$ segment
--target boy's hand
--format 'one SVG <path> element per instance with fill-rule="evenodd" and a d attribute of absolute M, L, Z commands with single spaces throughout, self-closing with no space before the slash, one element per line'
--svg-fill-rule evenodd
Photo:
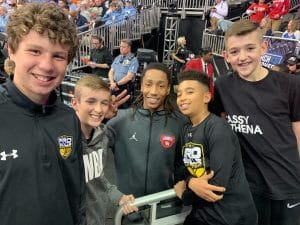
<path fill-rule="evenodd" d="M 127 95 L 127 90 L 125 90 L 120 93 L 120 94 L 116 96 L 112 95 L 111 100 L 111 101 L 108 112 L 107 112 L 105 117 L 106 119 L 110 119 L 117 115 L 118 107 L 124 103 L 129 100 L 130 96 L 131 95 Z"/>
<path fill-rule="evenodd" d="M 209 202 L 215 202 L 220 200 L 223 198 L 223 194 L 216 194 L 213 192 L 218 192 L 222 193 L 225 192 L 225 188 L 223 187 L 212 185 L 207 182 L 214 176 L 214 172 L 212 171 L 208 174 L 206 174 L 198 178 L 191 178 L 188 184 L 189 188 L 197 195 L 203 199 Z"/>
<path fill-rule="evenodd" d="M 174 187 L 174 189 L 178 198 L 182 199 L 182 195 L 183 193 L 186 189 L 186 183 L 183 179 L 182 181 L 179 181 Z"/>
<path fill-rule="evenodd" d="M 119 201 L 119 206 L 122 206 L 123 210 L 123 213 L 126 215 L 133 212 L 137 212 L 138 210 L 138 209 L 135 205 L 131 205 L 131 203 L 133 203 L 135 199 L 133 195 L 123 195 Z"/>

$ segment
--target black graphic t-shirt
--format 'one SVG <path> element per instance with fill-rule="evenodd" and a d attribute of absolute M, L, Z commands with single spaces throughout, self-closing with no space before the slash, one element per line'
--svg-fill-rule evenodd
<path fill-rule="evenodd" d="M 185 177 L 200 177 L 212 170 L 216 173 L 209 182 L 212 184 L 225 187 L 226 191 L 222 200 L 214 203 L 207 202 L 197 196 L 189 189 L 183 193 L 183 201 L 185 205 L 193 204 L 193 209 L 190 216 L 194 217 L 198 221 L 204 224 L 235 224 L 242 219 L 246 219 L 250 217 L 255 220 L 256 214 L 250 191 L 243 167 L 241 154 L 238 139 L 226 121 L 211 113 L 202 123 L 194 127 L 190 124 L 184 127 L 182 135 L 182 163 L 185 167 Z"/>
<path fill-rule="evenodd" d="M 296 138 L 292 126 L 292 122 L 300 121 L 300 82 L 293 76 L 284 76 L 281 74 L 270 70 L 269 73 L 263 80 L 252 82 L 242 79 L 235 73 L 225 76 L 220 77 L 215 83 L 216 91 L 214 102 L 214 107 L 226 113 L 226 118 L 233 131 L 237 132 L 242 149 L 243 160 L 246 174 L 252 193 L 263 196 L 267 198 L 275 200 L 296 199 L 300 199 L 300 162 Z"/>

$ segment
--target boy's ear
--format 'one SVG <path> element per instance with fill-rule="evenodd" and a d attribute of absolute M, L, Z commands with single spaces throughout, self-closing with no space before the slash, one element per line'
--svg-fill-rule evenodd
<path fill-rule="evenodd" d="M 268 45 L 267 41 L 263 41 L 261 45 L 262 53 L 263 56 L 266 52 L 268 47 Z"/>
<path fill-rule="evenodd" d="M 14 61 L 13 59 L 14 57 L 14 52 L 10 46 L 8 45 L 7 49 L 8 51 L 8 55 L 10 59 Z"/>
<path fill-rule="evenodd" d="M 204 93 L 204 103 L 208 104 L 211 100 L 212 96 L 211 98 L 211 93 L 212 92 L 208 91 Z"/>
<path fill-rule="evenodd" d="M 74 96 L 71 100 L 71 105 L 74 110 L 77 111 L 77 105 L 78 101 Z"/>
<path fill-rule="evenodd" d="M 223 51 L 223 56 L 227 63 L 230 63 L 228 58 L 228 54 L 226 50 Z"/>

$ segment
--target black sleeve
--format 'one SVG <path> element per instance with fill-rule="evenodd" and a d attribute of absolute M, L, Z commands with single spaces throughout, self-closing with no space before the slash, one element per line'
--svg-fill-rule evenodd
<path fill-rule="evenodd" d="M 79 225 L 85 225 L 87 224 L 86 219 L 86 210 L 87 206 L 86 201 L 86 190 L 85 175 L 84 171 L 83 154 L 82 146 L 81 137 L 80 140 L 80 145 L 79 149 L 81 149 L 81 153 L 79 154 L 80 170 L 80 184 L 81 188 L 80 193 L 80 198 L 79 215 Z"/>
<path fill-rule="evenodd" d="M 209 148 L 210 170 L 213 170 L 215 174 L 213 178 L 211 179 L 210 183 L 214 185 L 222 186 L 226 188 L 229 182 L 233 168 L 233 164 L 236 159 L 235 158 L 236 151 L 240 150 L 239 149 L 239 144 L 237 138 L 231 129 L 226 123 L 225 121 L 220 121 L 215 124 L 207 131 L 205 131 L 208 142 Z"/>
<path fill-rule="evenodd" d="M 183 180 L 185 180 L 187 176 L 186 171 L 185 164 L 184 166 L 182 155 L 182 150 L 183 136 L 184 130 L 187 128 L 183 127 L 181 130 L 179 137 L 178 143 L 176 148 L 174 164 L 174 182 L 175 184 L 180 181 Z"/>

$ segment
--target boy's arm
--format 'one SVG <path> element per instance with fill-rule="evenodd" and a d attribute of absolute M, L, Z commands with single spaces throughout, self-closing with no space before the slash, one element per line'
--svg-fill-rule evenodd
<path fill-rule="evenodd" d="M 215 174 L 213 178 L 211 179 L 210 184 L 216 185 L 224 187 L 227 187 L 231 176 L 234 165 L 239 166 L 239 164 L 234 164 L 237 160 L 239 163 L 242 159 L 241 158 L 240 147 L 238 139 L 229 126 L 225 121 L 218 120 L 213 124 L 205 131 L 205 135 L 207 139 L 209 150 L 210 168 Z"/>
<path fill-rule="evenodd" d="M 138 211 L 138 208 L 134 205 L 129 204 L 132 203 L 133 203 L 135 199 L 133 195 L 125 195 L 117 189 L 117 187 L 109 182 L 105 176 L 106 175 L 102 175 L 100 178 L 103 185 L 105 189 L 105 191 L 107 195 L 110 199 L 113 204 L 118 205 L 123 207 L 123 210 L 124 214 L 127 214 Z"/>
<path fill-rule="evenodd" d="M 217 122 L 212 125 L 205 131 L 205 135 L 208 143 L 209 151 L 208 151 L 210 162 L 210 170 L 214 172 L 203 176 L 199 178 L 192 178 L 189 183 L 189 188 L 195 192 L 199 196 L 207 201 L 214 202 L 223 198 L 222 194 L 227 186 L 231 175 L 233 163 L 236 159 L 236 157 L 241 157 L 241 155 L 236 151 L 240 151 L 239 147 L 239 143 L 237 138 L 232 132 L 230 128 L 227 124 L 220 121 L 215 121 Z M 216 192 L 221 192 L 220 193 L 214 193 Z"/>
<path fill-rule="evenodd" d="M 214 175 L 214 173 L 212 170 L 210 173 L 206 175 L 206 174 L 198 178 L 191 178 L 188 183 L 188 187 L 199 197 L 203 199 L 208 202 L 215 202 L 220 200 L 223 198 L 223 194 L 216 194 L 215 192 L 223 193 L 225 190 L 225 188 L 223 187 L 218 186 L 214 185 L 208 183 L 210 179 L 212 179 Z"/>
<path fill-rule="evenodd" d="M 296 137 L 297 141 L 298 152 L 300 156 L 300 121 L 296 121 L 298 122 L 292 122 L 292 127 Z"/>

